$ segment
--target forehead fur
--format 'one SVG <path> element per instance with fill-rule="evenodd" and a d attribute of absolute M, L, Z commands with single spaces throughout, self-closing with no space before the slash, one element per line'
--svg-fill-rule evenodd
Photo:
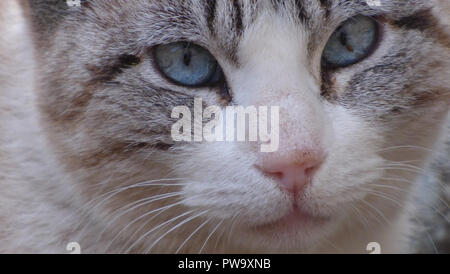
<path fill-rule="evenodd" d="M 380 7 L 370 6 L 363 0 L 348 1 L 344 0 L 294 0 L 280 1 L 276 0 L 244 1 L 187 0 L 177 1 L 170 0 L 152 1 L 144 0 L 126 1 L 122 0 L 114 1 L 82 1 L 84 9 L 68 8 L 64 1 L 52 0 L 45 0 L 41 1 L 28 1 L 33 15 L 34 25 L 38 32 L 48 35 L 56 30 L 65 17 L 79 18 L 71 21 L 70 24 L 76 24 L 82 17 L 84 23 L 91 22 L 104 27 L 119 27 L 115 25 L 119 21 L 124 27 L 146 27 L 154 34 L 148 37 L 149 41 L 153 41 L 155 36 L 164 41 L 172 37 L 190 39 L 203 38 L 198 36 L 208 34 L 219 40 L 224 48 L 229 48 L 236 44 L 236 40 L 240 37 L 244 29 L 249 27 L 260 14 L 268 11 L 272 11 L 295 22 L 306 25 L 311 29 L 341 22 L 347 18 L 358 13 L 367 14 L 387 14 L 393 17 L 402 17 L 431 6 L 433 1 L 413 0 L 403 1 L 399 0 L 383 1 Z"/>

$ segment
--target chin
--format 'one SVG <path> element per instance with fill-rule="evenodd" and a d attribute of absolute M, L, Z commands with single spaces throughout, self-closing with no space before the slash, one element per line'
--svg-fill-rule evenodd
<path fill-rule="evenodd" d="M 269 215 L 267 219 L 258 219 L 257 217 L 247 216 L 235 218 L 231 218 L 231 222 L 229 223 L 227 249 L 239 253 L 243 252 L 262 253 L 319 253 L 323 250 L 333 250 L 333 245 L 330 240 L 342 230 L 350 217 L 345 213 L 348 206 L 338 206 L 341 210 L 325 211 L 321 213 L 321 210 L 315 211 L 307 209 L 314 207 L 306 202 L 292 202 L 287 206 L 281 208 L 285 209 L 274 217 Z"/>
<path fill-rule="evenodd" d="M 286 216 L 278 221 L 265 224 L 252 226 L 242 225 L 236 228 L 234 233 L 236 238 L 240 240 L 235 243 L 241 247 L 244 246 L 244 250 L 250 248 L 253 252 L 264 253 L 315 253 L 323 247 L 330 244 L 326 240 L 338 229 L 340 221 L 337 218 L 325 217 Z"/>

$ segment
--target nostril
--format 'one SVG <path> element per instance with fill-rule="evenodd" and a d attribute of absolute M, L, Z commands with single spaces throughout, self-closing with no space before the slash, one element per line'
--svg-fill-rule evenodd
<path fill-rule="evenodd" d="M 311 177 L 313 174 L 318 168 L 318 166 L 312 166 L 305 169 L 305 174 L 307 177 Z"/>
<path fill-rule="evenodd" d="M 312 177 L 320 166 L 323 158 L 310 157 L 313 155 L 308 154 L 309 157 L 305 157 L 299 161 L 298 157 L 274 157 L 266 158 L 263 162 L 261 166 L 257 166 L 265 176 L 274 179 L 282 190 L 292 193 L 295 195 L 304 190 L 306 185 L 307 185 L 312 181 Z"/>
<path fill-rule="evenodd" d="M 268 177 L 278 180 L 282 180 L 283 176 L 283 173 L 281 172 L 270 172 L 262 170 L 263 174 Z"/>

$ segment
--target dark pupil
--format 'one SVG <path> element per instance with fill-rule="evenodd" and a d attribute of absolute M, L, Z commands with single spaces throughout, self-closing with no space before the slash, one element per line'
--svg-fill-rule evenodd
<path fill-rule="evenodd" d="M 347 44 L 347 34 L 345 32 L 341 32 L 340 35 L 340 41 L 343 46 L 346 46 Z"/>
<path fill-rule="evenodd" d="M 348 44 L 347 35 L 347 33 L 343 31 L 340 34 L 339 38 L 341 43 L 349 52 L 353 52 L 354 50 L 352 46 Z"/>
<path fill-rule="evenodd" d="M 184 49 L 183 61 L 184 65 L 188 67 L 190 65 L 191 59 L 191 52 L 189 48 L 189 45 L 187 45 Z"/>

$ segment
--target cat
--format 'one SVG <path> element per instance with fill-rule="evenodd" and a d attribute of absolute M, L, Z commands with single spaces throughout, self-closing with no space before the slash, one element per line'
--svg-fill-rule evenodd
<path fill-rule="evenodd" d="M 444 182 L 433 176 L 432 159 L 440 159 L 434 166 L 437 171 L 449 166 L 449 152 L 445 150 L 450 98 L 450 6 L 446 0 L 393 0 L 374 5 L 364 1 L 322 0 L 283 1 L 135 0 L 65 2 L 53 0 L 27 1 L 3 0 L 0 4 L 0 183 L 0 253 L 65 253 L 69 243 L 76 243 L 82 253 L 368 253 L 367 246 L 375 242 L 381 253 L 417 253 L 420 219 L 415 218 L 420 196 L 432 197 Z M 260 142 L 175 142 L 171 137 L 171 126 L 178 121 L 170 113 L 177 105 L 193 109 L 195 98 L 201 98 L 205 106 L 279 106 L 279 146 L 276 152 L 260 152 Z M 429 198 L 427 209 L 434 208 L 436 198 Z"/>

